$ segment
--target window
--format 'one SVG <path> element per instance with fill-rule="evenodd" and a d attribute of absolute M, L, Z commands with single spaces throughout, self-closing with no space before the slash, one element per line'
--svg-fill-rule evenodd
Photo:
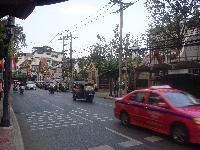
<path fill-rule="evenodd" d="M 188 107 L 196 105 L 200 105 L 200 102 L 194 97 L 187 93 L 183 92 L 163 92 L 163 94 L 174 107 L 181 108 Z"/>
<path fill-rule="evenodd" d="M 146 93 L 144 92 L 140 92 L 133 94 L 130 98 L 131 101 L 134 101 L 142 103 L 144 102 L 145 96 Z"/>
<path fill-rule="evenodd" d="M 163 102 L 162 98 L 158 95 L 154 93 L 150 93 L 149 96 L 148 100 L 148 104 L 155 106 L 159 106 L 158 105 L 159 102 Z"/>

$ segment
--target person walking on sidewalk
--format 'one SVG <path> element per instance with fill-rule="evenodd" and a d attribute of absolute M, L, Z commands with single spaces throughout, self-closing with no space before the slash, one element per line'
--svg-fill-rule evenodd
<path fill-rule="evenodd" d="M 3 93 L 3 82 L 1 78 L 0 80 L 0 100 L 1 100 Z"/>
<path fill-rule="evenodd" d="M 115 83 L 114 88 L 114 94 L 116 98 L 118 95 L 119 88 L 117 83 L 116 85 Z"/>

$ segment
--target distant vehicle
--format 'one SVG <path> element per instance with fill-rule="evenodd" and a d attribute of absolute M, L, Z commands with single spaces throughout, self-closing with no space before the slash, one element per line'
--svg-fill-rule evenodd
<path fill-rule="evenodd" d="M 91 103 L 93 102 L 95 92 L 93 86 L 94 85 L 88 82 L 82 81 L 75 81 L 74 83 L 73 81 L 72 92 L 73 96 L 73 100 L 76 101 L 78 99 L 82 99 L 87 101 Z"/>
<path fill-rule="evenodd" d="M 24 92 L 24 86 L 20 86 L 20 88 L 19 89 L 21 94 L 25 93 Z"/>
<path fill-rule="evenodd" d="M 18 91 L 17 86 L 14 86 L 13 88 L 13 92 L 17 92 Z"/>
<path fill-rule="evenodd" d="M 27 81 L 26 84 L 25 89 L 28 90 L 32 90 L 30 89 L 35 90 L 36 90 L 36 86 L 34 81 Z"/>
<path fill-rule="evenodd" d="M 18 86 L 19 85 L 18 82 L 18 80 L 14 80 L 13 83 L 14 81 L 13 86 L 13 90 L 14 92 L 18 91 L 17 85 Z"/>
<path fill-rule="evenodd" d="M 136 90 L 120 98 L 116 98 L 114 112 L 115 117 L 121 121 L 122 125 L 127 126 L 130 124 L 139 126 L 153 130 L 159 132 L 163 134 L 170 135 L 175 142 L 179 144 L 184 145 L 189 142 L 196 143 L 200 143 L 200 101 L 196 98 L 189 94 L 180 90 L 174 89 L 167 85 L 163 86 L 153 86 L 147 89 Z"/>

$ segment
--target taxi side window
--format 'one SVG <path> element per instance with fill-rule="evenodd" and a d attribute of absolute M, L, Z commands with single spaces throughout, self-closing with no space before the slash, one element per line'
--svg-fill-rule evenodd
<path fill-rule="evenodd" d="M 139 92 L 134 94 L 130 97 L 130 100 L 133 101 L 144 103 L 145 93 L 143 92 Z"/>
<path fill-rule="evenodd" d="M 158 95 L 153 93 L 150 93 L 149 96 L 148 100 L 148 104 L 155 106 L 159 106 L 158 105 L 159 102 L 163 102 L 162 98 Z"/>

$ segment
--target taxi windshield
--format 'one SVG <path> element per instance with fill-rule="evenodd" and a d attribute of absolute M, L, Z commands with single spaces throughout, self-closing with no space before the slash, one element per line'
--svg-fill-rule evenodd
<path fill-rule="evenodd" d="M 175 106 L 174 107 L 180 108 L 189 107 L 196 106 L 200 106 L 200 101 L 196 100 L 198 99 L 189 94 L 184 92 L 163 92 L 162 94 L 166 97 L 171 104 Z"/>

